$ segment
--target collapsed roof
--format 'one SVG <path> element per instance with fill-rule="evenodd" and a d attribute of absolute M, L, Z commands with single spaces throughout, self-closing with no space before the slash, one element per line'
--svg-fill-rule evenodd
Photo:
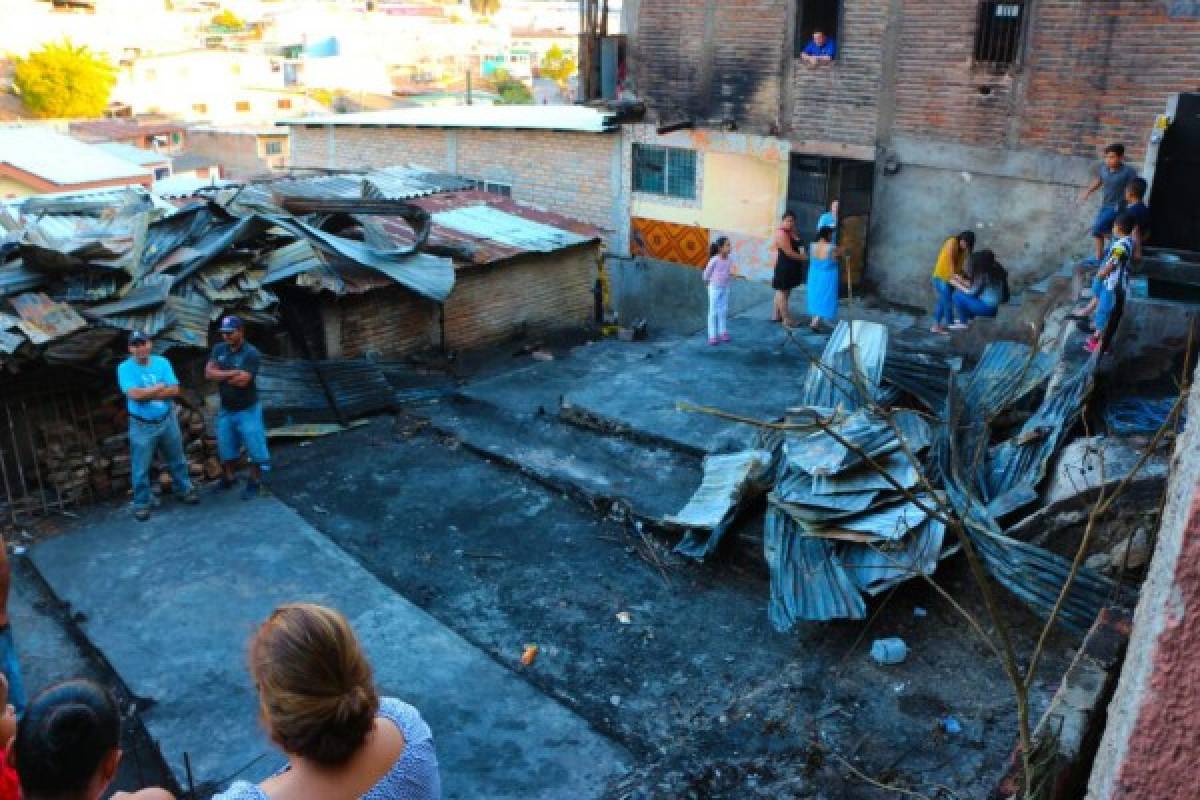
<path fill-rule="evenodd" d="M 369 172 L 309 175 L 243 186 L 204 187 L 198 195 L 169 201 L 138 188 L 33 197 L 0 203 L 0 299 L 7 299 L 0 314 L 0 366 L 15 371 L 23 362 L 43 358 L 55 362 L 90 363 L 122 333 L 140 329 L 155 339 L 158 351 L 177 346 L 207 347 L 210 322 L 231 312 L 263 325 L 276 324 L 281 286 L 345 295 L 397 285 L 433 303 L 444 303 L 454 289 L 456 269 L 486 267 L 530 253 L 552 252 L 598 241 L 598 232 L 588 225 L 468 188 L 462 179 L 407 167 L 392 167 Z"/>

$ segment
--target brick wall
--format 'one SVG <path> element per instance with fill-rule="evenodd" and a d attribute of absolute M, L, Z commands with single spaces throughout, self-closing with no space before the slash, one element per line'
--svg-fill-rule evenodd
<path fill-rule="evenodd" d="M 598 250 L 595 245 L 547 254 L 530 254 L 514 261 L 459 273 L 459 281 L 446 306 L 445 326 L 447 347 L 453 350 L 466 350 L 509 339 L 518 334 L 584 326 L 593 314 L 593 288 L 597 273 Z"/>
<path fill-rule="evenodd" d="M 886 0 L 845 0 L 838 42 L 838 56 L 832 67 L 810 68 L 797 59 L 791 59 L 792 85 L 792 111 L 790 133 L 793 138 L 858 145 L 873 146 L 876 140 L 879 100 L 883 68 L 883 39 L 888 23 L 888 5 Z M 789 59 L 793 49 L 788 46 Z"/>
<path fill-rule="evenodd" d="M 1127 143 L 1134 163 L 1140 165 L 1153 120 L 1164 110 L 1168 94 L 1196 90 L 1200 85 L 1200 16 L 1195 3 L 1180 3 L 1169 0 L 1111 0 L 1101 3 L 1072 0 L 1042 0 L 1037 5 L 1029 58 L 1031 76 L 1021 132 L 1022 144 L 1069 155 L 1096 156 L 1099 149 L 1113 140 Z M 1167 15 L 1172 7 L 1192 8 L 1191 17 Z"/>
<path fill-rule="evenodd" d="M 790 44 L 787 40 L 789 3 L 784 0 L 657 0 L 640 4 L 633 57 L 637 91 L 646 98 L 653 114 L 664 122 L 686 117 L 713 123 L 732 118 L 743 129 L 757 132 L 778 131 L 785 52 L 790 55 Z"/>
<path fill-rule="evenodd" d="M 341 352 L 344 357 L 360 357 L 370 350 L 376 351 L 385 357 L 395 357 L 430 348 L 437 342 L 437 313 L 435 304 L 399 286 L 380 289 L 363 294 L 342 298 L 338 304 L 341 316 Z"/>
<path fill-rule="evenodd" d="M 508 339 L 519 334 L 582 326 L 591 319 L 599 246 L 587 246 L 546 254 L 530 254 L 505 263 L 458 271 L 456 287 L 444 307 L 446 347 L 451 350 L 469 350 Z M 400 287 L 391 287 L 341 299 L 338 304 L 341 318 L 341 352 L 344 357 L 359 357 L 371 349 L 386 357 L 397 357 L 434 347 L 440 343 L 439 317 L 436 305 Z"/>
<path fill-rule="evenodd" d="M 221 168 L 224 177 L 234 179 L 259 176 L 270 171 L 266 161 L 259 157 L 256 135 L 250 134 L 232 133 L 215 131 L 194 130 L 189 137 L 188 152 L 209 157 L 215 160 Z"/>
<path fill-rule="evenodd" d="M 1200 19 L 1168 16 L 1169 2 L 1149 0 L 1108 0 L 1099 3 L 1080 0 L 1040 0 L 1032 5 L 1022 66 L 1013 75 L 996 76 L 972 63 L 978 8 L 977 0 L 904 0 L 895 77 L 895 131 L 902 133 L 968 144 L 1029 148 L 1062 155 L 1096 157 L 1100 148 L 1111 141 L 1126 141 L 1135 164 L 1141 158 L 1154 116 L 1164 110 L 1168 94 L 1196 88 L 1200 67 Z"/>
<path fill-rule="evenodd" d="M 538 131 L 457 129 L 356 128 L 339 126 L 332 129 L 335 135 L 333 158 L 329 158 L 328 128 L 291 128 L 291 160 L 294 165 L 354 169 L 409 164 L 510 184 L 514 199 L 590 223 L 610 234 L 616 234 L 619 185 L 614 185 L 614 159 L 620 148 L 617 135 Z"/>

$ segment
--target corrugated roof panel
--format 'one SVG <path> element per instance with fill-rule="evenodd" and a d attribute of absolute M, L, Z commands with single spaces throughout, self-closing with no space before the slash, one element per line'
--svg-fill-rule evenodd
<path fill-rule="evenodd" d="M 21 261 L 17 260 L 0 267 L 0 297 L 15 295 L 44 285 L 48 282 L 47 275 L 25 268 Z"/>
<path fill-rule="evenodd" d="M 589 238 L 485 205 L 477 205 L 434 213 L 433 218 L 435 225 L 497 242 L 525 252 L 549 252 L 589 242 Z"/>

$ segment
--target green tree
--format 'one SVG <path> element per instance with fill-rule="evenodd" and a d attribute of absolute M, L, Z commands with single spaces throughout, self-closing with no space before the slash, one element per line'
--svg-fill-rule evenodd
<path fill-rule="evenodd" d="M 223 9 L 221 12 L 213 17 L 211 22 L 216 27 L 231 31 L 241 31 L 245 26 L 244 21 L 229 9 Z"/>
<path fill-rule="evenodd" d="M 80 117 L 98 117 L 103 114 L 116 80 L 116 70 L 103 56 L 93 53 L 85 46 L 76 46 L 65 39 L 61 42 L 45 44 L 41 49 L 15 61 L 13 84 L 25 105 L 34 116 L 43 118 Z"/>
<path fill-rule="evenodd" d="M 577 71 L 577 64 L 574 57 L 568 55 L 556 44 L 547 51 L 540 64 L 540 72 L 543 77 L 549 78 L 562 85 Z"/>
<path fill-rule="evenodd" d="M 533 103 L 533 97 L 529 88 L 522 82 L 512 77 L 505 69 L 498 69 L 492 72 L 491 81 L 493 89 L 500 98 L 500 105 L 524 105 Z"/>
<path fill-rule="evenodd" d="M 498 12 L 501 4 L 499 0 L 470 0 L 470 7 L 474 13 L 486 15 L 492 15 Z"/>

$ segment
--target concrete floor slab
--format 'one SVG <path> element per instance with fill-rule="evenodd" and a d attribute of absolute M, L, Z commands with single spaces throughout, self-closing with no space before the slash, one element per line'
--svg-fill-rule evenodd
<path fill-rule="evenodd" d="M 430 419 L 437 431 L 454 436 L 487 459 L 507 464 L 549 486 L 576 494 L 595 508 L 606 509 L 615 501 L 627 507 L 636 517 L 656 521 L 682 508 L 700 483 L 702 474 L 700 460 L 667 447 L 640 446 L 619 437 L 608 436 L 565 424 L 553 416 L 542 414 L 518 414 L 464 398 L 454 398 L 420 409 L 417 413 Z"/>
<path fill-rule="evenodd" d="M 564 395 L 564 409 L 568 416 L 654 440 L 667 442 L 689 451 L 702 454 L 748 443 L 754 428 L 707 415 L 680 411 L 677 404 L 684 402 L 758 419 L 775 419 L 798 400 L 812 358 L 819 358 L 827 336 L 797 330 L 789 338 L 780 326 L 764 319 L 740 318 L 729 321 L 732 342 L 713 347 L 700 335 L 680 340 L 671 346 L 655 348 L 626 370 L 599 372 Z"/>
<path fill-rule="evenodd" d="M 233 777 L 259 779 L 281 762 L 256 724 L 256 700 L 245 666 L 245 645 L 253 626 L 281 602 L 304 600 L 336 606 L 352 621 L 371 656 L 381 692 L 405 699 L 420 708 L 434 731 L 447 798 L 557 798 L 594 796 L 610 777 L 625 770 L 626 753 L 565 708 L 545 696 L 384 585 L 282 503 L 268 497 L 247 504 L 232 497 L 211 496 L 197 509 L 168 504 L 146 524 L 135 523 L 123 508 L 98 512 L 73 532 L 35 546 L 30 557 L 57 596 L 85 615 L 79 625 L 135 694 L 155 701 L 142 717 L 176 775 L 182 778 L 184 752 L 190 755 L 197 782 L 221 785 Z"/>

